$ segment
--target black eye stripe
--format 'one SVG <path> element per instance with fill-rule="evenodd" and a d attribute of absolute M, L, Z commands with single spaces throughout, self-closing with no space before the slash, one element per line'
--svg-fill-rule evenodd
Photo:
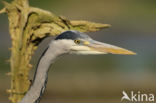
<path fill-rule="evenodd" d="M 79 37 L 80 37 L 80 35 L 74 32 L 70 31 L 65 31 L 67 32 L 64 32 L 57 37 L 56 38 L 55 40 L 62 39 L 70 39 L 74 40 Z"/>
<path fill-rule="evenodd" d="M 68 31 L 64 32 L 55 38 L 55 40 L 66 39 L 77 40 L 75 39 L 81 38 L 85 39 L 86 38 L 91 38 L 89 36 L 80 32 L 76 31 Z"/>

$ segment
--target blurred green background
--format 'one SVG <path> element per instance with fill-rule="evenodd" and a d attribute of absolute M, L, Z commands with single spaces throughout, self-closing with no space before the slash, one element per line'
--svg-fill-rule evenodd
<path fill-rule="evenodd" d="M 112 44 L 126 48 L 132 50 L 138 54 L 135 56 L 111 55 L 87 56 L 67 55 L 60 58 L 57 62 L 53 64 L 49 73 L 49 79 L 46 91 L 40 103 L 120 103 L 122 95 L 122 91 L 125 90 L 126 92 L 135 91 L 141 91 L 141 93 L 156 93 L 156 84 L 155 80 L 156 76 L 156 22 L 156 0 L 30 0 L 30 4 L 33 6 L 48 10 L 58 15 L 62 15 L 70 19 L 86 20 L 91 21 L 103 23 L 107 23 L 112 25 L 112 27 L 101 31 L 92 33 L 87 33 L 96 40 Z M 9 103 L 7 96 L 6 89 L 10 88 L 10 78 L 5 75 L 9 71 L 9 64 L 5 62 L 10 56 L 10 51 L 7 49 L 11 47 L 11 42 L 8 30 L 8 23 L 7 16 L 3 13 L 0 17 L 0 103 Z M 48 38 L 43 41 L 33 57 L 32 64 L 36 66 L 39 57 L 45 48 L 48 43 L 52 38 Z M 2 4 L 0 4 L 0 8 L 3 8 Z M 34 68 L 31 74 L 33 75 Z"/>

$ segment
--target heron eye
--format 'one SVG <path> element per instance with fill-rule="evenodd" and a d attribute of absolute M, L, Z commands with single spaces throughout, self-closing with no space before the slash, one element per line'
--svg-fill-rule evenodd
<path fill-rule="evenodd" d="M 77 44 L 80 44 L 80 40 L 75 40 L 73 41 Z"/>

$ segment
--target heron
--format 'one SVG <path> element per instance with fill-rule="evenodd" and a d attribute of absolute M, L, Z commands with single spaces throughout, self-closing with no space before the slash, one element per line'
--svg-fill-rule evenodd
<path fill-rule="evenodd" d="M 116 46 L 104 43 L 94 40 L 89 36 L 81 32 L 77 31 L 69 30 L 70 31 L 66 31 L 57 36 L 54 40 L 51 41 L 46 49 L 43 53 L 40 58 L 37 66 L 32 84 L 29 89 L 25 96 L 23 98 L 19 103 L 39 103 L 42 95 L 43 95 L 44 92 L 46 87 L 48 76 L 48 72 L 51 65 L 56 59 L 57 58 L 65 54 L 73 54 L 84 55 L 88 55 L 95 54 L 93 55 L 108 54 L 108 53 L 115 54 L 132 55 L 136 54 L 135 53 L 129 50 Z"/>

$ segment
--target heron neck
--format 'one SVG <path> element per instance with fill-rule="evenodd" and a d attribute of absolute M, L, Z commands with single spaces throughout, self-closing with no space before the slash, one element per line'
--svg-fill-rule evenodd
<path fill-rule="evenodd" d="M 44 91 L 46 87 L 48 75 L 48 72 L 49 68 L 56 58 L 61 55 L 65 53 L 64 51 L 63 53 L 63 49 L 62 51 L 60 47 L 60 50 L 58 46 L 57 50 L 55 47 L 53 50 L 53 46 L 49 46 L 49 48 L 44 52 L 39 61 L 37 68 L 35 72 L 36 72 L 34 78 L 33 83 L 30 88 L 29 90 L 21 101 L 21 102 L 18 103 L 38 103 L 40 100 L 40 98 L 44 92 Z"/>

